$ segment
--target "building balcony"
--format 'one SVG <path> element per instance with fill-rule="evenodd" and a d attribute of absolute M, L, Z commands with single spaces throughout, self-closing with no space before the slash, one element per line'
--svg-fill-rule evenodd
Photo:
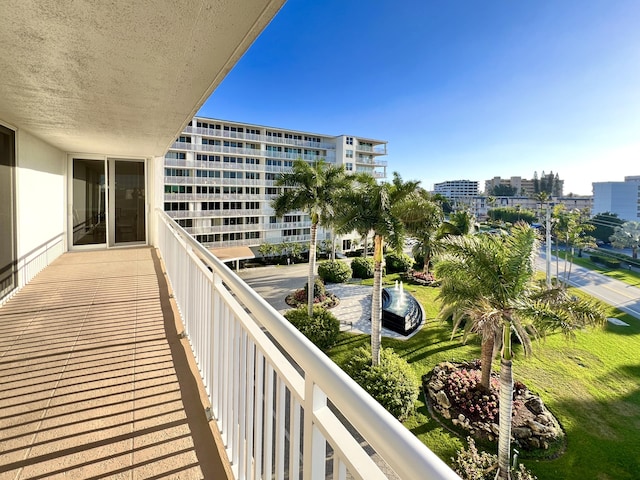
<path fill-rule="evenodd" d="M 65 475 L 80 478 L 125 478 L 376 479 L 459 479 L 454 473 L 439 459 L 228 268 L 161 211 L 156 210 L 157 248 L 147 247 L 64 253 L 0 308 L 4 334 L 1 342 L 2 368 L 0 395 L 3 412 L 0 471 L 14 478 L 48 478 Z"/>
<path fill-rule="evenodd" d="M 335 144 L 330 142 L 314 142 L 306 140 L 278 137 L 240 132 L 234 132 L 226 130 L 187 126 L 184 131 L 184 133 L 200 135 L 215 138 L 226 138 L 248 140 L 254 142 L 261 142 L 266 143 L 288 145 L 311 148 L 335 149 Z"/>

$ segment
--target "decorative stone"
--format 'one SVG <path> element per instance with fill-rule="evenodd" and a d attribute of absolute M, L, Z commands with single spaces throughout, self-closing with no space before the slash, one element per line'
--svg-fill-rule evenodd
<path fill-rule="evenodd" d="M 521 440 L 524 439 L 528 439 L 532 437 L 532 431 L 530 428 L 524 427 L 515 427 L 512 429 L 512 433 L 515 439 Z"/>
<path fill-rule="evenodd" d="M 540 414 L 544 412 L 545 411 L 545 407 L 543 402 L 542 401 L 539 397 L 533 397 L 525 403 L 525 406 L 532 412 L 536 414 Z"/>
<path fill-rule="evenodd" d="M 443 382 L 439 380 L 434 380 L 436 381 L 432 382 L 431 387 L 434 391 L 438 392 L 444 388 L 444 384 Z"/>
<path fill-rule="evenodd" d="M 534 420 L 528 420 L 527 423 L 533 433 L 537 435 L 543 435 L 548 433 L 548 427 Z"/>
<path fill-rule="evenodd" d="M 442 408 L 448 409 L 451 407 L 451 403 L 450 403 L 449 399 L 444 391 L 440 390 L 435 395 L 435 399 Z"/>
<path fill-rule="evenodd" d="M 474 436 L 492 441 L 497 441 L 499 436 L 499 426 L 496 419 L 492 421 L 486 418 L 478 419 L 472 413 L 470 418 L 456 408 L 455 403 L 448 395 L 448 383 L 451 373 L 461 368 L 478 368 L 469 364 L 455 364 L 451 362 L 443 362 L 434 368 L 430 375 L 424 375 L 423 380 L 426 396 L 434 411 L 457 427 L 467 430 Z M 516 392 L 516 399 L 522 407 L 513 415 L 512 432 L 512 440 L 523 449 L 549 449 L 556 441 L 564 436 L 561 426 L 539 397 L 525 388 Z M 483 393 L 482 401 L 486 402 L 491 398 Z"/>

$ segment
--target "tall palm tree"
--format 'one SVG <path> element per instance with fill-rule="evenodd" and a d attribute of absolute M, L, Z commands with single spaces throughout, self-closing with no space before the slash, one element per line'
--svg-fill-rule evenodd
<path fill-rule="evenodd" d="M 338 232 L 344 233 L 353 231 L 362 232 L 373 231 L 374 239 L 374 279 L 371 314 L 371 323 L 372 329 L 371 338 L 372 360 L 373 365 L 379 364 L 380 357 L 382 308 L 382 278 L 383 256 L 385 240 L 396 252 L 401 252 L 404 243 L 405 233 L 405 225 L 402 220 L 409 219 L 412 211 L 408 206 L 409 199 L 413 196 L 420 182 L 414 181 L 404 182 L 398 173 L 394 172 L 393 182 L 379 184 L 374 181 L 360 179 L 352 189 L 344 195 L 341 209 L 337 217 Z"/>
<path fill-rule="evenodd" d="M 440 252 L 442 247 L 440 232 L 440 228 L 444 220 L 444 215 L 441 202 L 424 189 L 418 189 L 415 202 L 416 210 L 419 214 L 419 217 L 407 224 L 408 231 L 417 241 L 412 250 L 413 258 L 422 257 L 424 261 L 423 269 L 424 273 L 429 273 L 430 266 L 433 256 Z"/>
<path fill-rule="evenodd" d="M 311 236 L 309 250 L 308 296 L 307 300 L 308 314 L 311 318 L 313 312 L 317 229 L 321 220 L 333 217 L 335 213 L 336 199 L 349 183 L 349 178 L 346 174 L 343 166 L 328 165 L 323 159 L 310 163 L 299 159 L 293 162 L 292 171 L 283 173 L 276 182 L 277 186 L 284 187 L 279 195 L 271 202 L 276 216 L 280 217 L 291 211 L 302 211 L 309 214 L 311 221 Z"/>
<path fill-rule="evenodd" d="M 604 323 L 605 317 L 601 308 L 592 302 L 571 298 L 562 288 L 547 289 L 534 279 L 534 259 L 537 241 L 535 231 L 526 224 L 515 225 L 509 234 L 497 236 L 483 234 L 472 236 L 453 236 L 446 239 L 447 251 L 436 264 L 436 271 L 441 283 L 442 316 L 454 315 L 454 326 L 458 326 L 462 318 L 466 320 L 468 330 L 478 332 L 482 337 L 482 351 L 481 355 L 482 381 L 488 388 L 494 349 L 501 352 L 500 382 L 498 466 L 501 479 L 509 479 L 513 380 L 512 367 L 513 353 L 511 341 L 512 334 L 518 338 L 526 355 L 531 351 L 531 337 L 553 330 L 559 329 L 568 334 L 584 326 Z"/>

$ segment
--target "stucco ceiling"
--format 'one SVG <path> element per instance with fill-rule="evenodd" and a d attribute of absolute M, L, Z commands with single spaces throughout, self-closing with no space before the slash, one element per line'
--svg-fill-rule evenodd
<path fill-rule="evenodd" d="M 66 152 L 91 153 L 128 156 L 161 156 L 179 133 L 281 7 L 285 0 L 174 0 L 156 1 L 5 0 L 0 4 L 0 15 L 3 19 L 0 28 L 0 119 L 30 132 Z"/>

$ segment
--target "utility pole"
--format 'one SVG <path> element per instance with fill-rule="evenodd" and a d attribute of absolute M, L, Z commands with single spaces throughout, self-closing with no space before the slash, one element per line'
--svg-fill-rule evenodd
<path fill-rule="evenodd" d="M 551 279 L 551 216 L 550 205 L 547 201 L 546 218 L 546 285 L 549 290 L 552 286 Z"/>

